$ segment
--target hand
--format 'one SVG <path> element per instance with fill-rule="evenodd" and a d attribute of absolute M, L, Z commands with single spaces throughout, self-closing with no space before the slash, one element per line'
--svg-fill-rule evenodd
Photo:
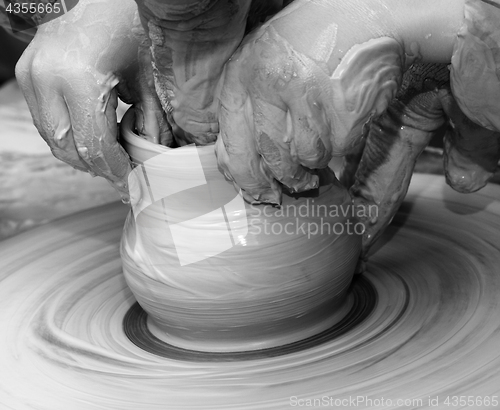
<path fill-rule="evenodd" d="M 459 30 L 463 24 L 463 4 L 455 2 L 444 14 L 440 5 L 418 4 L 424 13 L 416 13 L 411 7 L 404 9 L 390 0 L 363 2 L 357 5 L 321 1 L 309 2 L 298 0 L 246 39 L 227 65 L 221 96 L 220 133 L 216 148 L 220 165 L 250 202 L 280 203 L 282 186 L 292 191 L 304 191 L 316 185 L 315 169 L 325 167 L 334 155 L 357 159 L 344 170 L 355 175 L 339 175 L 344 181 L 353 181 L 351 192 L 355 204 L 366 209 L 363 256 L 390 221 L 404 198 L 417 157 L 440 128 L 449 124 L 445 164 L 448 182 L 456 189 L 467 192 L 479 189 L 493 173 L 499 156 L 498 132 L 473 123 L 463 113 L 449 86 L 449 72 L 446 64 L 450 62 Z M 403 81 L 403 72 L 411 66 L 410 70 Z M 387 7 L 395 9 L 393 14 L 387 14 Z M 490 80 L 490 88 L 499 85 Z"/>
<path fill-rule="evenodd" d="M 104 177 L 119 191 L 125 202 L 128 198 L 127 177 L 131 167 L 128 156 L 117 141 L 117 125 L 116 112 L 118 89 L 126 102 L 137 104 L 138 129 L 149 138 L 168 140 L 169 129 L 158 101 L 148 84 L 148 78 L 153 75 L 144 71 L 151 65 L 147 61 L 142 64 L 138 60 L 138 51 L 141 43 L 139 22 L 135 2 L 128 0 L 105 0 L 99 1 L 81 0 L 77 6 L 65 15 L 39 27 L 37 34 L 17 64 L 16 76 L 27 101 L 36 127 L 56 157 L 80 170 Z M 149 54 L 142 51 L 139 55 L 141 60 L 147 60 Z M 134 18 L 136 27 L 134 35 Z"/>
<path fill-rule="evenodd" d="M 390 105 L 385 113 L 371 122 L 367 128 L 366 142 L 356 163 L 355 174 L 344 178 L 352 180 L 351 193 L 356 206 L 365 208 L 362 219 L 365 225 L 365 232 L 363 238 L 363 258 L 366 259 L 369 249 L 389 224 L 405 197 L 417 159 L 433 137 L 445 128 L 444 170 L 447 183 L 456 190 L 464 193 L 476 191 L 484 186 L 495 172 L 500 154 L 500 133 L 475 124 L 464 115 L 451 91 L 449 81 L 449 67 L 445 64 L 415 64 L 405 74 L 403 86 L 399 91 L 397 97 Z"/>
<path fill-rule="evenodd" d="M 224 66 L 243 38 L 245 29 L 281 9 L 283 0 L 136 0 L 143 25 L 150 41 L 152 61 L 154 65 L 154 81 L 162 106 L 168 117 L 179 144 L 189 143 L 206 144 L 215 141 L 219 130 L 217 114 L 218 106 L 217 93 Z"/>
<path fill-rule="evenodd" d="M 363 126 L 371 116 L 381 114 L 396 95 L 405 64 L 405 50 L 395 38 L 380 37 L 381 30 L 391 31 L 374 23 L 371 15 L 384 9 L 377 1 L 363 3 L 354 12 L 348 3 L 321 1 L 310 2 L 297 0 L 259 29 L 249 35 L 227 65 L 221 93 L 220 122 L 221 132 L 216 148 L 220 165 L 242 190 L 248 202 L 280 204 L 282 185 L 295 193 L 316 187 L 318 179 L 314 169 L 326 167 L 333 156 L 344 156 L 362 141 Z"/>
<path fill-rule="evenodd" d="M 497 51 L 500 43 L 500 31 L 497 26 L 500 19 L 500 8 L 498 4 L 466 0 L 460 24 L 446 36 L 453 39 L 452 55 L 441 64 L 415 64 L 406 72 L 402 87 L 386 112 L 369 124 L 366 142 L 351 190 L 355 203 L 368 209 L 376 209 L 375 213 L 366 212 L 365 223 L 366 229 L 363 239 L 363 257 L 365 258 L 371 246 L 389 223 L 402 202 L 407 191 L 416 160 L 430 140 L 443 126 L 445 130 L 444 170 L 447 183 L 454 189 L 463 193 L 474 192 L 485 186 L 496 170 L 500 155 L 500 109 L 497 102 L 500 97 L 500 81 L 497 74 L 500 61 Z M 446 23 L 446 19 L 438 18 L 436 22 Z M 430 58 L 434 63 L 437 58 Z"/>

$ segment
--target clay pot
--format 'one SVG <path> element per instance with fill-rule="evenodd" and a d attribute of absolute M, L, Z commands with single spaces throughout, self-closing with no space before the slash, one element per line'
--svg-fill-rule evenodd
<path fill-rule="evenodd" d="M 245 203 L 231 182 L 227 180 L 218 168 L 213 145 L 200 147 L 190 146 L 173 149 L 147 142 L 133 133 L 134 115 L 130 109 L 121 123 L 122 144 L 137 165 L 129 180 L 133 208 L 126 221 L 122 239 L 121 252 L 125 277 L 137 300 L 148 314 L 148 325 L 153 333 L 165 342 L 187 349 L 206 351 L 239 351 L 268 348 L 301 340 L 325 330 L 340 320 L 347 312 L 346 296 L 360 250 L 361 238 L 354 230 L 356 220 L 352 218 L 351 200 L 347 192 L 328 171 L 323 174 L 320 189 L 302 196 L 284 195 L 282 209 Z"/>

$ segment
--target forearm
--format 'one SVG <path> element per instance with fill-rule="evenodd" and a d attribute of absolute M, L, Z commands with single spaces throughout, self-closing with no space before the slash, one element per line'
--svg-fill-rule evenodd
<path fill-rule="evenodd" d="M 351 189 L 355 205 L 364 207 L 365 211 L 362 215 L 362 221 L 365 225 L 365 231 L 363 237 L 363 256 L 365 256 L 370 247 L 387 226 L 401 204 L 406 194 L 417 158 L 430 141 L 432 137 L 446 121 L 437 91 L 424 91 L 407 101 L 395 99 L 385 114 L 375 120 L 371 125 L 363 155 L 355 177 L 355 182 Z"/>
<path fill-rule="evenodd" d="M 321 0 L 312 2 L 305 0 L 296 0 L 289 7 L 269 22 L 297 51 L 327 64 L 330 75 L 348 51 L 355 45 L 364 43 L 374 38 L 391 37 L 398 41 L 407 56 L 419 57 L 422 62 L 440 62 L 449 63 L 458 32 L 464 21 L 464 0 L 391 0 L 335 1 Z"/>
<path fill-rule="evenodd" d="M 175 123 L 190 134 L 193 140 L 198 143 L 207 143 L 215 140 L 218 130 L 217 107 L 218 103 L 215 96 L 224 65 L 235 50 L 243 37 L 250 0 L 229 1 L 225 0 L 188 2 L 172 1 L 156 1 L 146 2 L 137 0 L 143 24 L 150 37 L 156 89 L 165 111 L 172 112 Z"/>

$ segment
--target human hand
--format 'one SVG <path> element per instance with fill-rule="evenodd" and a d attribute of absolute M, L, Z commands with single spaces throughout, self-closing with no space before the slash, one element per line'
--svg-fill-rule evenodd
<path fill-rule="evenodd" d="M 447 180 L 456 189 L 468 193 L 483 186 L 495 170 L 499 155 L 498 132 L 475 124 L 466 117 L 449 87 L 448 67 L 456 42 L 456 35 L 463 23 L 463 4 L 455 2 L 452 8 L 440 10 L 441 5 L 421 4 L 424 14 L 399 7 L 390 1 L 370 1 L 351 7 L 352 3 L 308 2 L 298 0 L 248 38 L 228 63 L 221 95 L 220 134 L 216 148 L 220 165 L 250 202 L 280 204 L 282 187 L 301 192 L 316 185 L 315 169 L 325 167 L 333 156 L 356 157 L 353 175 L 340 175 L 343 180 L 355 182 L 351 188 L 354 204 L 364 209 L 362 220 L 366 228 L 363 238 L 363 257 L 394 215 L 405 196 L 417 157 L 442 126 L 449 124 L 445 163 Z M 488 87 L 499 87 L 491 76 Z M 412 67 L 403 81 L 403 71 Z M 397 11 L 387 15 L 388 7 Z"/>
<path fill-rule="evenodd" d="M 127 176 L 131 169 L 129 158 L 118 142 L 116 110 L 118 93 L 127 102 L 136 104 L 138 122 L 137 127 L 141 134 L 153 140 L 168 140 L 170 131 L 160 105 L 148 81 L 153 75 L 145 71 L 151 66 L 147 60 L 149 55 L 141 47 L 140 27 L 135 2 L 128 0 L 105 0 L 99 1 L 81 0 L 77 6 L 65 15 L 39 27 L 37 34 L 17 64 L 16 76 L 27 101 L 36 127 L 56 157 L 77 169 L 104 177 L 118 190 L 124 201 L 128 201 Z"/>
<path fill-rule="evenodd" d="M 367 256 L 369 249 L 390 222 L 405 197 L 416 160 L 435 134 L 444 132 L 444 171 L 447 183 L 458 192 L 467 193 L 474 192 L 484 187 L 496 171 L 500 157 L 500 107 L 497 102 L 500 97 L 500 81 L 497 74 L 500 60 L 497 50 L 500 44 L 500 31 L 497 26 L 500 19 L 500 3 L 488 3 L 472 0 L 466 0 L 459 27 L 447 35 L 454 40 L 450 58 L 446 55 L 443 64 L 436 64 L 436 58 L 429 59 L 432 63 L 414 64 L 406 73 L 397 97 L 383 115 L 373 120 L 367 128 L 366 142 L 354 177 L 351 192 L 355 204 L 373 212 L 366 211 L 363 220 L 366 228 L 363 238 L 363 259 Z"/>
<path fill-rule="evenodd" d="M 217 137 L 219 127 L 217 115 L 218 105 L 217 93 L 224 66 L 243 38 L 246 28 L 281 9 L 283 0 L 136 0 L 144 29 L 150 41 L 155 86 L 163 108 L 167 114 L 178 144 L 195 143 L 201 145 L 214 142 Z"/>
<path fill-rule="evenodd" d="M 362 13 L 375 10 L 375 4 L 368 4 L 353 13 L 349 5 L 324 1 L 309 2 L 297 0 L 259 29 L 249 35 L 227 65 L 221 93 L 220 122 L 221 130 L 216 149 L 220 165 L 229 177 L 242 189 L 246 199 L 251 202 L 277 204 L 281 203 L 281 190 L 283 186 L 296 193 L 316 187 L 319 180 L 314 169 L 326 167 L 333 156 L 347 155 L 362 139 L 363 126 L 371 116 L 381 114 L 396 94 L 405 64 L 405 50 L 396 39 L 385 37 L 373 40 L 381 29 Z M 360 45 L 348 52 L 356 43 Z"/>

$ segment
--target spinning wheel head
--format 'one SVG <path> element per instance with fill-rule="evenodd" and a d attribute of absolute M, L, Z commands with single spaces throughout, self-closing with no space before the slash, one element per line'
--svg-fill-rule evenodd
<path fill-rule="evenodd" d="M 39 409 L 41 404 L 53 410 L 130 409 L 143 408 L 236 409 L 282 409 L 291 405 L 290 396 L 297 395 L 309 401 L 327 396 L 340 401 L 350 396 L 378 400 L 382 394 L 389 400 L 414 398 L 428 409 L 429 398 L 466 395 L 488 397 L 492 404 L 499 396 L 500 289 L 498 232 L 500 228 L 499 186 L 488 186 L 478 194 L 460 195 L 446 186 L 443 178 L 415 175 L 406 202 L 384 235 L 364 275 L 354 279 L 346 298 L 346 315 L 337 323 L 315 336 L 274 348 L 242 352 L 198 352 L 173 346 L 153 335 L 143 310 L 139 308 L 124 279 L 118 247 L 127 208 L 120 203 L 111 204 L 61 219 L 5 241 L 0 249 L 0 324 L 0 358 L 4 371 L 0 373 L 0 406 L 22 410 Z M 373 408 L 365 402 L 359 408 Z"/>
<path fill-rule="evenodd" d="M 306 350 L 325 343 L 331 342 L 352 330 L 372 313 L 377 301 L 377 292 L 371 283 L 361 276 L 356 276 L 351 286 L 346 303 L 350 307 L 342 319 L 331 327 L 318 334 L 308 337 L 302 340 L 274 347 L 248 351 L 228 352 L 205 352 L 186 349 L 171 345 L 153 334 L 149 325 L 147 314 L 137 302 L 128 311 L 123 320 L 123 329 L 129 340 L 144 351 L 169 359 L 185 361 L 202 362 L 223 362 L 262 359 L 290 354 Z"/>

